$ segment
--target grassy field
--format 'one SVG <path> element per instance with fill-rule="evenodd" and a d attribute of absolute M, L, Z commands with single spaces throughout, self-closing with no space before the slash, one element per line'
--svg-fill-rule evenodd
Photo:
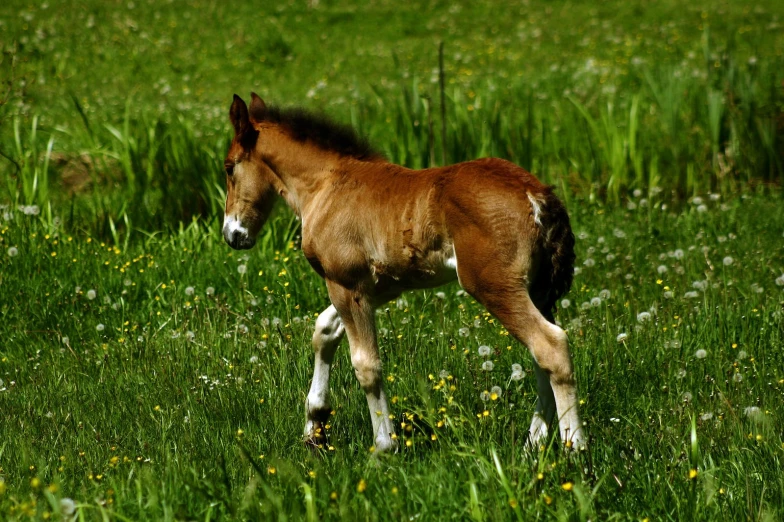
<path fill-rule="evenodd" d="M 225 519 L 517 520 L 779 520 L 784 518 L 784 199 L 780 188 L 784 169 L 784 4 L 775 1 L 745 2 L 444 2 L 297 2 L 259 7 L 208 1 L 11 2 L 0 6 L 0 339 L 0 519 L 203 520 Z M 406 295 L 377 314 L 387 390 L 405 443 L 399 455 L 374 455 L 367 408 L 343 344 L 333 370 L 330 446 L 316 455 L 301 444 L 305 399 L 312 372 L 310 340 L 316 315 L 328 305 L 325 288 L 298 251 L 298 223 L 286 212 L 277 212 L 252 252 L 232 252 L 219 234 L 224 189 L 221 168 L 229 134 L 227 114 L 232 95 L 253 90 L 270 102 L 314 108 L 359 128 L 393 160 L 416 168 L 491 154 L 513 160 L 559 188 L 577 233 L 578 270 L 556 318 L 569 333 L 590 446 L 583 454 L 565 454 L 556 443 L 529 452 L 524 445 L 536 395 L 530 355 L 457 286 Z M 446 140 L 441 137 L 438 45 L 444 41 Z M 523 380 L 512 379 L 512 363 L 524 366 Z"/>

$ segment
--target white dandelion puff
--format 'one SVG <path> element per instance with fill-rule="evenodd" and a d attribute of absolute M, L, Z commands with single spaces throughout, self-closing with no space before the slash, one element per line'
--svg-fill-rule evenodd
<path fill-rule="evenodd" d="M 703 359 L 707 357 L 707 351 L 704 349 L 698 349 L 694 354 L 697 359 Z"/>
<path fill-rule="evenodd" d="M 782 275 L 775 279 L 775 284 L 778 286 L 784 286 L 784 274 L 782 274 Z"/>
<path fill-rule="evenodd" d="M 668 270 L 667 266 L 663 265 L 659 265 L 657 268 L 658 275 L 659 274 L 665 274 Z"/>
<path fill-rule="evenodd" d="M 469 329 L 466 327 L 462 327 L 458 330 L 458 334 L 462 337 L 468 337 L 470 333 Z"/>
<path fill-rule="evenodd" d="M 483 357 L 486 357 L 490 355 L 492 350 L 489 346 L 485 345 L 481 345 L 480 347 L 479 345 L 478 351 L 479 355 Z"/>
<path fill-rule="evenodd" d="M 707 421 L 712 419 L 713 417 L 713 413 L 709 412 L 708 412 L 701 414 L 700 419 L 702 421 Z"/>
<path fill-rule="evenodd" d="M 93 289 L 91 289 L 87 291 L 86 295 L 89 300 L 94 300 L 96 297 L 96 291 Z"/>
<path fill-rule="evenodd" d="M 598 297 L 593 297 L 590 302 L 590 306 L 596 308 L 594 307 L 599 307 L 601 304 L 601 299 Z"/>
<path fill-rule="evenodd" d="M 753 419 L 759 419 L 762 415 L 762 413 L 759 407 L 755 406 L 751 406 L 744 408 L 744 413 L 748 418 Z"/>
<path fill-rule="evenodd" d="M 689 403 L 693 400 L 693 396 L 691 392 L 684 392 L 682 395 L 682 401 L 685 403 Z"/>
<path fill-rule="evenodd" d="M 195 337 L 195 333 L 192 331 L 187 331 L 185 335 L 186 339 L 189 341 L 194 341 Z"/>
<path fill-rule="evenodd" d="M 96 330 L 100 332 L 104 331 L 105 327 L 105 325 L 101 323 L 100 323 L 96 326 Z"/>
<path fill-rule="evenodd" d="M 480 399 L 484 402 L 488 401 L 490 398 L 490 392 L 486 390 L 480 393 Z"/>
<path fill-rule="evenodd" d="M 737 357 L 738 360 L 742 360 L 746 359 L 748 355 L 746 351 L 744 350 L 742 350 L 738 352 Z"/>
<path fill-rule="evenodd" d="M 63 516 L 69 517 L 75 513 L 76 509 L 76 503 L 70 498 L 61 498 L 59 503 L 60 507 L 60 511 Z"/>
<path fill-rule="evenodd" d="M 604 289 L 599 292 L 599 296 L 602 301 L 610 299 L 611 295 L 610 291 L 606 289 Z"/>
<path fill-rule="evenodd" d="M 740 373 L 735 373 L 733 376 L 733 381 L 737 383 L 738 383 L 742 382 L 743 378 L 743 375 Z"/>
<path fill-rule="evenodd" d="M 723 263 L 725 266 L 729 266 L 733 264 L 734 263 L 734 259 L 732 257 L 728 256 L 727 256 L 723 258 Z"/>
<path fill-rule="evenodd" d="M 626 341 L 628 338 L 628 334 L 624 332 L 617 335 L 616 340 L 618 343 L 622 343 Z"/>
<path fill-rule="evenodd" d="M 560 304 L 562 309 L 566 309 L 570 307 L 571 303 L 569 299 L 562 299 Z"/>
<path fill-rule="evenodd" d="M 688 299 L 692 299 L 699 298 L 699 293 L 695 291 L 689 291 L 684 294 L 684 298 Z"/>
<path fill-rule="evenodd" d="M 483 362 L 482 367 L 481 365 L 482 370 L 487 371 L 492 371 L 494 368 L 494 364 L 493 362 L 488 360 L 488 361 Z"/>
<path fill-rule="evenodd" d="M 239 265 L 238 265 L 237 269 L 238 273 L 242 275 L 246 274 L 247 270 L 247 265 L 243 264 Z"/>
<path fill-rule="evenodd" d="M 214 295 L 215 291 L 215 288 L 211 286 L 208 286 L 205 291 L 206 295 L 210 296 Z"/>
<path fill-rule="evenodd" d="M 643 323 L 647 322 L 651 320 L 651 314 L 648 312 L 644 311 L 637 314 L 637 320 L 639 323 Z"/>
<path fill-rule="evenodd" d="M 595 262 L 594 259 L 590 258 L 587 258 L 583 263 L 583 265 L 589 268 L 595 266 Z"/>
<path fill-rule="evenodd" d="M 13 246 L 8 248 L 7 253 L 9 257 L 13 257 L 17 256 L 19 252 L 17 248 L 18 247 Z"/>
<path fill-rule="evenodd" d="M 194 294 L 195 290 L 193 286 L 189 286 L 185 288 L 185 293 L 187 296 L 191 296 Z"/>
<path fill-rule="evenodd" d="M 490 392 L 498 397 L 502 396 L 503 391 L 501 387 L 496 385 L 491 388 Z"/>
<path fill-rule="evenodd" d="M 258 356 L 254 355 L 249 358 L 249 362 L 252 364 L 255 364 L 259 361 Z"/>

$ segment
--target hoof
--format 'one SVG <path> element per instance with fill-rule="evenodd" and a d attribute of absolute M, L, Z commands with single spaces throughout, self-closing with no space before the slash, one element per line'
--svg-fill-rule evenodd
<path fill-rule="evenodd" d="M 315 451 L 325 449 L 328 447 L 328 441 L 325 428 L 321 422 L 314 422 L 309 427 L 310 429 L 306 433 L 303 442 L 306 446 Z"/>

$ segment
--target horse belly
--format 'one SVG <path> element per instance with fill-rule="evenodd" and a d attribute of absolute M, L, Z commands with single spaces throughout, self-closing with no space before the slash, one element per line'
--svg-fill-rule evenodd
<path fill-rule="evenodd" d="M 424 253 L 413 254 L 406 252 L 402 258 L 397 260 L 381 259 L 372 261 L 371 267 L 377 285 L 395 287 L 403 290 L 432 288 L 440 286 L 455 280 L 457 276 L 456 269 L 457 267 L 453 247 L 450 245 L 444 248 Z"/>

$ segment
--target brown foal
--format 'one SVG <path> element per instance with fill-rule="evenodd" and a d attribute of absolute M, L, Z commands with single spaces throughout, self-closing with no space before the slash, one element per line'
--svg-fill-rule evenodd
<path fill-rule="evenodd" d="M 461 286 L 492 313 L 515 338 L 527 346 L 533 356 L 539 397 L 530 429 L 530 441 L 536 445 L 546 436 L 556 413 L 562 441 L 569 447 L 584 447 L 585 441 L 577 409 L 574 374 L 565 332 L 553 323 L 552 309 L 572 283 L 574 238 L 566 211 L 552 191 L 524 169 L 502 159 L 488 158 L 448 166 L 415 171 L 388 162 L 350 129 L 300 110 L 283 110 L 268 106 L 253 92 L 250 107 L 235 94 L 229 117 L 236 133 L 226 157 L 227 195 L 223 233 L 226 241 L 235 249 L 251 248 L 278 195 L 302 220 L 302 251 L 317 273 L 325 279 L 332 305 L 317 317 L 313 339 L 316 366 L 306 404 L 305 440 L 318 445 L 323 439 L 322 425 L 329 414 L 329 371 L 336 350 L 345 333 L 348 337 L 353 368 L 368 401 L 377 451 L 395 450 L 397 442 L 383 386 L 374 315 L 375 309 L 407 290 L 439 286 L 457 278 Z"/>

